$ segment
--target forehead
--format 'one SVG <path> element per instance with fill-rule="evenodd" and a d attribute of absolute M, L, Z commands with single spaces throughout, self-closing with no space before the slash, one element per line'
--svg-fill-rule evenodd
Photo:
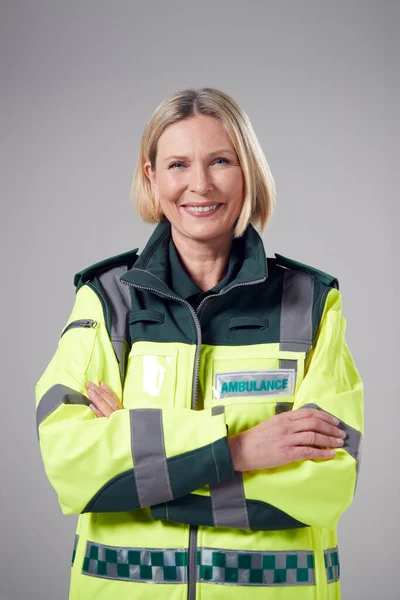
<path fill-rule="evenodd" d="M 162 158 L 174 152 L 185 153 L 201 148 L 208 152 L 224 148 L 234 151 L 234 147 L 227 132 L 223 123 L 215 118 L 207 115 L 197 115 L 179 121 L 168 126 L 159 138 L 157 146 L 159 156 Z"/>

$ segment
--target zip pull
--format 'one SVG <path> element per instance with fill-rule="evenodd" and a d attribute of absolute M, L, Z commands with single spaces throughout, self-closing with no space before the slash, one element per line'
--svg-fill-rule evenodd
<path fill-rule="evenodd" d="M 96 328 L 98 324 L 99 323 L 95 320 L 91 319 L 81 319 L 70 322 L 63 331 L 61 335 L 61 338 L 69 329 L 77 327 L 88 328 Z"/>

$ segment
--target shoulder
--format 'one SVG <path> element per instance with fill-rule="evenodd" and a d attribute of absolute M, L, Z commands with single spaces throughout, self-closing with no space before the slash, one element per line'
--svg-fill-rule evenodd
<path fill-rule="evenodd" d="M 314 344 L 315 339 L 324 311 L 328 309 L 332 302 L 340 309 L 341 303 L 341 294 L 339 291 L 339 285 L 338 278 L 314 266 L 275 253 L 275 258 L 268 258 L 268 265 L 277 272 L 278 271 L 293 272 L 294 277 L 285 288 L 285 292 L 288 296 L 288 302 L 306 309 L 307 315 L 311 316 L 312 328 L 312 344 Z M 311 299 L 311 307 L 309 303 Z M 307 311 L 310 310 L 310 315 Z"/>
<path fill-rule="evenodd" d="M 274 267 L 278 269 L 287 269 L 310 275 L 316 279 L 323 287 L 339 289 L 339 283 L 337 277 L 308 264 L 303 263 L 288 257 L 275 253 L 275 258 L 267 257 L 268 266 Z"/>
<path fill-rule="evenodd" d="M 86 267 L 75 273 L 73 282 L 77 290 L 86 283 L 96 277 L 114 268 L 125 266 L 129 268 L 133 265 L 138 257 L 138 248 L 137 248 L 109 257 L 103 259 Z"/>

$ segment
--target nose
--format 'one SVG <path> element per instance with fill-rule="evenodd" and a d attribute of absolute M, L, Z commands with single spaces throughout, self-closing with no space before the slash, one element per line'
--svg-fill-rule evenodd
<path fill-rule="evenodd" d="M 192 191 L 199 195 L 203 195 L 209 191 L 213 189 L 211 178 L 208 168 L 201 163 L 197 163 L 191 167 L 190 172 L 189 183 L 188 187 L 189 191 Z"/>

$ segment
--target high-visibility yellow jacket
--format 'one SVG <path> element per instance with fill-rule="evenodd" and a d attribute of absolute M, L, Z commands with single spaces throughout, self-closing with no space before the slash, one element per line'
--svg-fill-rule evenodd
<path fill-rule="evenodd" d="M 70 600 L 134 599 L 159 600 L 259 600 L 340 600 L 340 569 L 336 526 L 341 515 L 352 502 L 357 483 L 364 430 L 363 385 L 345 340 L 346 323 L 337 278 L 277 254 L 267 259 L 261 237 L 250 224 L 244 235 L 245 258 L 234 279 L 217 293 L 204 298 L 196 310 L 167 286 L 165 274 L 170 225 L 165 219 L 158 224 L 140 256 L 136 249 L 95 264 L 75 274 L 76 299 L 55 353 L 36 385 L 37 431 L 45 469 L 64 514 L 79 514 L 72 560 Z M 280 413 L 310 406 L 337 416 L 347 437 L 333 459 L 296 461 L 276 468 L 235 473 L 226 439 Z M 124 405 L 108 418 L 97 418 L 90 408 L 85 383 L 105 381 Z"/>

